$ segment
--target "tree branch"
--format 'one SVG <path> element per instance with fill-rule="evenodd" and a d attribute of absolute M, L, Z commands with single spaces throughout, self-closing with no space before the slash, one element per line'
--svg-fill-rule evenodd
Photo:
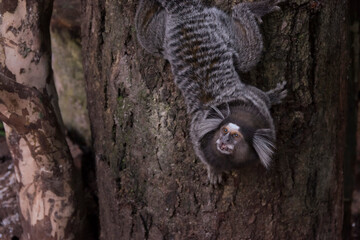
<path fill-rule="evenodd" d="M 51 122 L 51 125 L 57 125 L 56 120 L 56 116 L 52 116 L 54 113 L 47 94 L 43 94 L 35 88 L 32 88 L 16 82 L 15 80 L 6 76 L 2 73 L 0 73 L 0 120 L 2 121 L 14 129 L 20 134 L 25 134 L 36 127 L 37 128 L 41 127 L 40 121 L 45 119 Z"/>

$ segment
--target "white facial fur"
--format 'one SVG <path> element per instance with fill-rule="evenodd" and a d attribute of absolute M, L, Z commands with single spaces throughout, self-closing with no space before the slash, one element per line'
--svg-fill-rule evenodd
<path fill-rule="evenodd" d="M 235 131 L 239 131 L 240 129 L 241 128 L 237 125 L 232 123 L 229 123 L 227 126 L 230 132 Z"/>

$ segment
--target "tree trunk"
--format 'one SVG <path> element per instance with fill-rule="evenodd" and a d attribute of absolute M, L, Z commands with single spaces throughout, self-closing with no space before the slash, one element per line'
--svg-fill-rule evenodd
<path fill-rule="evenodd" d="M 85 145 L 91 146 L 90 126 L 87 109 L 86 101 L 85 83 L 82 66 L 81 49 L 81 35 L 80 31 L 81 21 L 81 0 L 54 0 L 54 7 L 50 27 L 51 35 L 52 57 L 52 65 L 54 72 L 54 78 L 57 91 L 59 98 L 59 105 L 64 123 L 67 130 Z"/>
<path fill-rule="evenodd" d="M 77 239 L 81 236 L 83 223 L 82 206 L 80 200 L 82 196 L 81 182 L 76 174 L 73 162 L 65 138 L 63 125 L 57 101 L 57 96 L 52 74 L 49 26 L 52 9 L 52 0 L 40 0 L 36 1 L 20 0 L 0 1 L 0 120 L 6 123 L 6 135 L 9 148 L 13 159 L 16 178 L 19 188 L 18 194 L 19 206 L 19 212 L 23 230 L 22 239 Z"/>
<path fill-rule="evenodd" d="M 265 50 L 261 63 L 248 74 L 244 74 L 243 79 L 266 91 L 285 79 L 287 83 L 289 94 L 284 103 L 273 110 L 278 135 L 276 157 L 269 172 L 259 164 L 251 165 L 229 174 L 224 184 L 215 189 L 207 183 L 207 174 L 203 164 L 195 157 L 189 137 L 189 118 L 186 113 L 183 97 L 174 84 L 169 65 L 166 61 L 149 55 L 137 43 L 134 20 L 137 1 L 127 1 L 83 0 L 83 58 L 87 89 L 89 111 L 97 164 L 101 230 L 101 239 L 337 239 L 341 238 L 343 218 L 343 181 L 342 170 L 344 161 L 347 119 L 347 86 L 349 55 L 348 50 L 347 1 L 330 0 L 326 1 L 294 0 L 284 3 L 281 11 L 266 17 L 262 26 Z M 233 6 L 226 1 L 210 1 L 221 9 L 228 10 Z"/>

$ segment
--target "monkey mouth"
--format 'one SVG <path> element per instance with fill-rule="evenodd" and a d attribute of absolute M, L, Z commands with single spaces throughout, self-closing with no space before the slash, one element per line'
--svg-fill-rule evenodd
<path fill-rule="evenodd" d="M 228 145 L 223 143 L 218 143 L 217 145 L 217 149 L 222 153 L 227 155 L 232 154 L 233 150 L 233 146 L 232 145 Z"/>

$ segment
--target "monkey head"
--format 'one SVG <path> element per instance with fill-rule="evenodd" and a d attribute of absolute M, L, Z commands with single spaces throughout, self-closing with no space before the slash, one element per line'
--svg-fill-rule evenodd
<path fill-rule="evenodd" d="M 257 112 L 250 108 L 232 104 L 228 109 L 224 108 L 218 108 L 214 109 L 212 114 L 209 114 L 208 121 L 215 129 L 206 133 L 201 140 L 201 149 L 208 164 L 214 168 L 222 171 L 240 167 L 246 163 L 255 161 L 259 159 L 264 166 L 268 168 L 274 149 L 274 141 L 273 132 L 270 127 L 268 122 Z M 216 124 L 214 119 L 218 119 L 218 123 Z M 203 126 L 208 124 L 204 121 Z"/>

